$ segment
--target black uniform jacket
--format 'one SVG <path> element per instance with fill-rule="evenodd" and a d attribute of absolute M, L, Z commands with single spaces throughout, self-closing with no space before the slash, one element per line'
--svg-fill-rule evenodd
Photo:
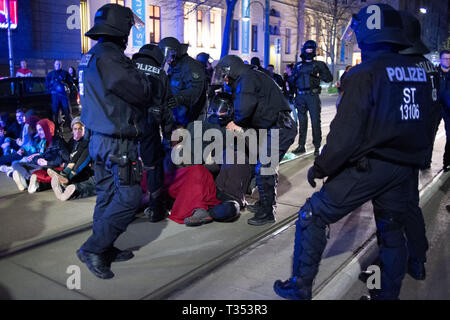
<path fill-rule="evenodd" d="M 267 129 L 272 127 L 276 124 L 279 112 L 287 111 L 291 111 L 290 107 L 284 96 L 282 91 L 269 75 L 250 68 L 240 75 L 233 87 L 235 115 L 234 122 L 239 126 L 247 128 L 262 129 Z"/>
<path fill-rule="evenodd" d="M 120 137 L 135 138 L 142 134 L 146 123 L 146 110 L 152 102 L 152 89 L 151 84 L 146 75 L 140 72 L 132 61 L 124 55 L 123 50 L 117 45 L 111 42 L 99 42 L 86 54 L 82 57 L 79 67 L 80 98 L 82 107 L 81 120 L 89 130 L 103 134 Z"/>
<path fill-rule="evenodd" d="M 313 168 L 316 177 L 322 178 L 336 174 L 345 167 L 354 163 L 365 156 L 376 158 L 402 165 L 417 167 L 424 167 L 433 135 L 431 121 L 433 121 L 433 101 L 438 98 L 433 96 L 432 84 L 428 75 L 423 67 L 418 67 L 416 59 L 389 52 L 373 52 L 368 57 L 366 61 L 350 70 L 343 83 L 344 92 L 335 117 L 331 124 L 326 144 L 320 156 L 316 158 Z"/>

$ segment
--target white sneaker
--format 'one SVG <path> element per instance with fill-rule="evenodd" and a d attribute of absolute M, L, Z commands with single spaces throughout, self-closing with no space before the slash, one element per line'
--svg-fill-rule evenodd
<path fill-rule="evenodd" d="M 0 168 L 0 172 L 2 172 L 6 173 L 8 170 L 8 166 L 4 165 L 1 165 Z"/>
<path fill-rule="evenodd" d="M 32 194 L 34 193 L 38 190 L 39 186 L 39 182 L 37 180 L 37 176 L 36 174 L 32 174 L 30 178 L 30 180 L 28 188 L 28 193 Z"/>
<path fill-rule="evenodd" d="M 70 198 L 74 193 L 76 189 L 75 185 L 73 184 L 70 185 L 65 188 L 65 189 L 64 193 L 60 196 L 60 200 L 62 201 L 66 201 L 70 199 Z"/>
<path fill-rule="evenodd" d="M 16 170 L 14 170 L 12 175 L 15 182 L 17 186 L 20 191 L 24 191 L 27 187 L 27 184 L 25 178 Z"/>
<path fill-rule="evenodd" d="M 58 177 L 54 176 L 53 176 L 51 180 L 51 186 L 57 199 L 60 200 L 63 193 L 63 191 L 60 184 Z"/>

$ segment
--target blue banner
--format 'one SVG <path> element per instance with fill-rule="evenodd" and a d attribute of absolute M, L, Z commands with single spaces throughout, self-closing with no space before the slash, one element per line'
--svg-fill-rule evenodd
<path fill-rule="evenodd" d="M 143 46 L 146 42 L 145 41 L 145 26 L 138 27 L 134 26 L 133 29 L 133 47 L 139 48 Z M 132 10 L 141 20 L 145 22 L 145 0 L 133 0 L 132 3 Z"/>

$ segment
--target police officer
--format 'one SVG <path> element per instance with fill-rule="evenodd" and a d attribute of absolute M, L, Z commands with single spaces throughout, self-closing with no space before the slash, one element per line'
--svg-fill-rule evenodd
<path fill-rule="evenodd" d="M 72 88 L 74 84 L 71 76 L 67 71 L 62 69 L 62 64 L 60 60 L 55 60 L 54 65 L 54 71 L 52 71 L 47 75 L 46 80 L 47 89 L 50 91 L 52 99 L 52 111 L 53 121 L 57 127 L 56 129 L 60 131 L 59 114 L 59 109 L 61 108 L 65 118 L 64 124 L 69 127 L 72 120 L 69 99 L 70 88 Z"/>
<path fill-rule="evenodd" d="M 266 155 L 272 155 L 275 147 L 271 143 L 272 137 L 278 129 L 279 137 L 278 146 L 279 158 L 275 161 L 280 161 L 294 141 L 296 134 L 296 125 L 290 115 L 290 108 L 281 90 L 271 77 L 261 72 L 254 70 L 252 66 L 244 64 L 241 58 L 233 55 L 227 55 L 221 59 L 216 67 L 213 83 L 226 81 L 228 86 L 232 88 L 234 100 L 234 120 L 227 125 L 227 129 L 235 131 L 242 131 L 242 128 L 267 129 Z M 276 191 L 278 176 L 276 169 L 269 173 L 265 172 L 271 164 L 262 162 L 259 154 L 255 171 L 256 183 L 259 191 L 260 199 L 255 208 L 255 216 L 248 220 L 249 224 L 257 226 L 275 222 Z"/>
<path fill-rule="evenodd" d="M 407 56 L 416 61 L 416 66 L 421 67 L 425 70 L 431 83 L 431 91 L 432 100 L 428 106 L 430 117 L 429 125 L 431 126 L 428 132 L 432 134 L 429 138 L 430 142 L 428 156 L 424 169 L 430 168 L 435 137 L 442 117 L 438 96 L 439 96 L 439 73 L 437 69 L 424 55 L 430 52 L 430 51 L 423 42 L 420 37 L 421 33 L 421 29 L 419 20 L 409 13 L 405 11 L 400 11 L 406 37 L 414 46 L 401 51 L 400 53 Z M 426 276 L 425 266 L 426 258 L 426 253 L 428 249 L 428 243 L 425 232 L 425 225 L 422 212 L 418 204 L 419 200 L 418 183 L 420 177 L 416 176 L 417 192 L 414 198 L 411 213 L 405 217 L 405 234 L 407 238 L 408 250 L 408 272 L 415 280 L 424 280 Z"/>
<path fill-rule="evenodd" d="M 326 231 L 328 225 L 336 222 L 366 202 L 372 200 L 379 239 L 381 267 L 381 289 L 370 297 L 377 299 L 397 299 L 405 273 L 407 261 L 407 250 L 404 235 L 405 216 L 410 215 L 417 191 L 417 172 L 427 161 L 431 133 L 429 105 L 432 100 L 432 84 L 423 67 L 418 67 L 415 60 L 398 54 L 399 50 L 412 46 L 404 37 L 400 14 L 389 5 L 377 4 L 378 9 L 373 13 L 373 6 L 364 8 L 353 18 L 352 26 L 362 53 L 363 63 L 351 69 L 343 84 L 343 96 L 327 137 L 327 144 L 308 172 L 308 182 L 315 188 L 315 179 L 329 178 L 319 192 L 314 193 L 300 210 L 297 220 L 292 273 L 293 277 L 284 282 L 279 280 L 274 283 L 274 291 L 285 299 L 311 299 L 312 287 L 327 240 Z"/>
<path fill-rule="evenodd" d="M 197 61 L 187 54 L 187 46 L 183 46 L 178 40 L 172 37 L 166 37 L 160 41 L 159 46 L 163 52 L 165 58 L 165 62 L 169 64 L 168 76 L 169 76 L 171 92 L 172 94 L 169 98 L 168 105 L 173 111 L 176 124 L 185 127 L 190 122 L 197 120 L 201 114 L 205 112 L 207 83 L 204 69 L 200 62 Z"/>
<path fill-rule="evenodd" d="M 141 195 L 140 183 L 142 172 L 142 167 L 138 158 L 138 149 L 137 142 L 146 125 L 146 110 L 152 102 L 152 87 L 148 78 L 136 68 L 135 64 L 124 54 L 130 31 L 134 23 L 133 13 L 129 8 L 114 4 L 105 4 L 96 13 L 93 26 L 85 35 L 99 42 L 82 58 L 79 67 L 80 99 L 83 106 L 81 119 L 91 133 L 89 147 L 90 155 L 94 162 L 94 171 L 96 183 L 97 197 L 93 220 L 93 233 L 77 252 L 79 259 L 84 262 L 95 276 L 104 279 L 112 278 L 114 275 L 110 268 L 111 262 L 131 260 L 134 254 L 130 251 L 122 251 L 112 246 L 118 236 L 125 231 L 140 205 Z"/>
<path fill-rule="evenodd" d="M 144 211 L 150 222 L 157 222 L 162 220 L 168 216 L 168 211 L 163 200 L 164 169 L 163 164 L 165 155 L 160 133 L 160 127 L 163 134 L 164 141 L 167 145 L 170 141 L 173 128 L 173 117 L 172 112 L 168 107 L 167 103 L 169 91 L 169 81 L 167 75 L 162 67 L 164 61 L 164 57 L 161 50 L 157 45 L 151 44 L 145 44 L 132 58 L 138 69 L 145 73 L 149 78 L 155 89 L 153 96 L 153 102 L 151 106 L 148 110 L 148 118 L 146 130 L 140 143 L 140 154 L 147 171 L 147 187 L 150 195 L 149 200 L 149 205 Z"/>
<path fill-rule="evenodd" d="M 311 120 L 313 140 L 313 144 L 315 148 L 314 155 L 318 156 L 322 140 L 321 123 L 320 112 L 321 114 L 321 102 L 319 96 L 321 92 L 320 81 L 329 82 L 333 81 L 333 76 L 327 66 L 324 62 L 313 60 L 316 55 L 317 45 L 313 40 L 306 41 L 301 50 L 301 57 L 302 61 L 294 65 L 294 69 L 290 82 L 294 84 L 296 91 L 295 105 L 298 113 L 299 123 L 299 146 L 292 152 L 296 154 L 301 154 L 306 152 L 305 147 L 308 123 L 307 112 L 309 111 Z"/>

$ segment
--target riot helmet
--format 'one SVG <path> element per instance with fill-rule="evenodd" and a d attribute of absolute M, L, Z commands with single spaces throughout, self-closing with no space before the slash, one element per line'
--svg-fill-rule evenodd
<path fill-rule="evenodd" d="M 202 52 L 196 56 L 196 60 L 203 64 L 206 68 L 208 64 L 208 63 L 212 64 L 212 59 L 208 53 Z"/>
<path fill-rule="evenodd" d="M 222 126 L 226 126 L 230 122 L 233 120 L 234 112 L 234 107 L 232 97 L 230 93 L 220 92 L 214 96 L 209 105 L 207 116 L 207 121 L 210 123 L 218 124 Z"/>
<path fill-rule="evenodd" d="M 181 44 L 176 38 L 172 37 L 166 37 L 159 42 L 159 46 L 161 49 L 164 57 L 164 61 L 168 63 L 169 65 L 173 63 L 176 59 L 177 57 L 181 56 L 181 51 L 182 47 Z"/>
<path fill-rule="evenodd" d="M 399 11 L 402 21 L 404 28 L 404 33 L 408 41 L 412 43 L 413 46 L 404 50 L 399 53 L 409 55 L 423 55 L 428 53 L 431 51 L 427 47 L 423 42 L 421 38 L 421 28 L 419 20 L 407 11 Z"/>
<path fill-rule="evenodd" d="M 96 11 L 94 22 L 94 26 L 84 35 L 94 40 L 98 40 L 99 38 L 104 36 L 118 38 L 128 38 L 131 28 L 135 22 L 134 15 L 130 8 L 115 4 L 106 4 Z"/>
<path fill-rule="evenodd" d="M 140 48 L 139 52 L 133 55 L 133 60 L 137 59 L 141 57 L 147 57 L 152 59 L 157 63 L 160 68 L 164 62 L 164 58 L 163 54 L 161 50 L 157 45 L 153 44 L 146 44 Z"/>
<path fill-rule="evenodd" d="M 257 67 L 261 67 L 261 62 L 259 58 L 260 57 L 252 57 L 250 63 L 252 65 Z"/>
<path fill-rule="evenodd" d="M 214 69 L 214 72 L 212 78 L 211 85 L 223 85 L 226 81 L 229 87 L 233 82 L 237 80 L 241 74 L 253 66 L 246 65 L 240 57 L 233 55 L 227 55 L 221 59 L 217 65 Z"/>
<path fill-rule="evenodd" d="M 404 34 L 402 20 L 399 12 L 392 7 L 386 4 L 379 3 L 377 4 L 367 6 L 361 9 L 358 14 L 354 15 L 351 23 L 351 27 L 355 34 L 359 47 L 378 44 L 390 44 L 395 45 L 400 48 L 407 48 L 412 45 L 408 40 Z"/>
<path fill-rule="evenodd" d="M 313 59 L 317 55 L 316 50 L 317 52 L 317 44 L 316 42 L 312 40 L 309 40 L 305 42 L 301 50 L 301 54 L 300 56 L 303 60 L 308 61 Z M 307 49 L 312 49 L 312 52 L 307 52 Z"/>

